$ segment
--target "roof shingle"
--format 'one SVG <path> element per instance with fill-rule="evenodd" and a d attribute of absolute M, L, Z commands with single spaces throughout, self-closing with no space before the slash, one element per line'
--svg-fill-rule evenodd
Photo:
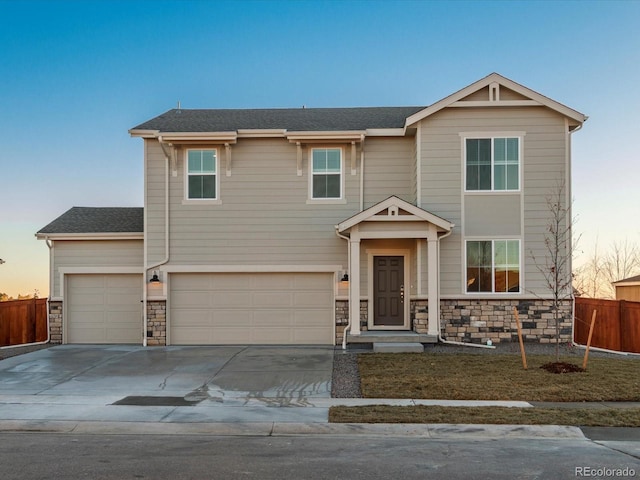
<path fill-rule="evenodd" d="M 62 234 L 101 233 L 143 233 L 143 207 L 74 207 L 69 210 L 38 231 L 37 234 Z"/>
<path fill-rule="evenodd" d="M 284 129 L 288 131 L 325 131 L 362 130 L 374 128 L 403 128 L 407 117 L 425 108 L 420 106 L 412 107 L 366 107 L 344 108 L 246 109 L 173 109 L 135 127 L 131 130 L 156 130 L 162 132 L 224 132 L 248 129 Z"/>

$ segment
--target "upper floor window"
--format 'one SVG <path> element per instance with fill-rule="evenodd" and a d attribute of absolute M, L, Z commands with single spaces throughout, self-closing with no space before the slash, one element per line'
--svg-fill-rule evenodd
<path fill-rule="evenodd" d="M 218 198 L 217 167 L 217 152 L 215 149 L 199 150 L 190 150 L 187 150 L 187 186 L 187 199 L 200 199 L 215 200 Z"/>
<path fill-rule="evenodd" d="M 342 199 L 342 149 L 338 148 L 315 148 L 311 150 L 311 199 Z"/>
<path fill-rule="evenodd" d="M 520 240 L 474 240 L 466 242 L 467 285 L 466 289 L 467 293 L 487 292 L 500 293 L 515 293 L 520 292 Z"/>
<path fill-rule="evenodd" d="M 466 191 L 514 191 L 520 189 L 520 138 L 466 138 Z"/>

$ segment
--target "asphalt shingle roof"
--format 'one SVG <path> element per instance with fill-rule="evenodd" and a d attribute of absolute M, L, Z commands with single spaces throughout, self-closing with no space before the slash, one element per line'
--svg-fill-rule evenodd
<path fill-rule="evenodd" d="M 246 129 L 285 129 L 289 131 L 325 131 L 362 130 L 373 128 L 403 128 L 407 117 L 425 108 L 420 106 L 412 107 L 377 107 L 331 108 L 247 109 L 173 109 L 135 127 L 131 130 L 157 130 L 161 132 L 225 132 Z"/>
<path fill-rule="evenodd" d="M 73 207 L 37 232 L 39 234 L 84 233 L 143 233 L 143 207 Z"/>
<path fill-rule="evenodd" d="M 636 275 L 636 276 L 631 277 L 616 281 L 612 283 L 632 282 L 639 282 L 640 280 L 640 275 Z"/>

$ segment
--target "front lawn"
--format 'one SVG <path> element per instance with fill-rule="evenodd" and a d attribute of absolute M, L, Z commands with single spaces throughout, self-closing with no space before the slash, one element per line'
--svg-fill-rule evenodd
<path fill-rule="evenodd" d="M 555 361 L 553 356 L 531 355 L 527 357 L 529 369 L 523 370 L 520 355 L 426 353 L 422 354 L 362 354 L 358 356 L 362 393 L 365 398 L 403 398 L 426 399 L 540 401 L 553 402 L 640 402 L 640 358 L 616 358 L 590 357 L 586 372 L 559 374 L 550 373 L 540 368 L 543 364 Z M 331 407 L 329 414 L 330 422 L 355 423 L 445 423 L 478 424 L 553 424 L 560 425 L 640 427 L 640 408 L 533 408 L 421 406 L 403 407 L 378 405 L 355 407 Z M 562 361 L 582 365 L 581 357 L 563 358 Z"/>
<path fill-rule="evenodd" d="M 336 423 L 419 423 L 434 424 L 438 423 L 459 424 L 485 424 L 560 425 L 626 427 L 640 427 L 640 408 L 599 408 L 595 409 L 545 408 L 467 407 L 422 406 L 402 407 L 381 405 L 356 407 L 331 407 L 328 421 Z"/>
<path fill-rule="evenodd" d="M 425 399 L 553 401 L 565 402 L 608 401 L 640 402 L 640 358 L 607 358 L 591 356 L 585 373 L 552 374 L 539 367 L 556 359 L 552 356 L 532 355 L 527 357 L 529 370 L 523 370 L 520 355 L 424 353 L 420 354 L 359 354 L 358 360 L 363 398 L 402 398 Z M 561 360 L 581 365 L 581 358 L 573 357 L 567 360 L 564 356 Z"/>

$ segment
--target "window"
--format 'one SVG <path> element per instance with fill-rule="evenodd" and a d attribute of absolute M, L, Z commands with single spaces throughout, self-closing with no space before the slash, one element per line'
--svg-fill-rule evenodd
<path fill-rule="evenodd" d="M 520 240 L 486 240 L 476 241 L 466 241 L 467 285 L 466 289 L 468 293 L 480 292 L 509 293 L 520 293 Z"/>
<path fill-rule="evenodd" d="M 510 191 L 519 190 L 519 138 L 467 138 L 466 143 L 466 191 Z"/>
<path fill-rule="evenodd" d="M 311 199 L 342 199 L 342 151 L 339 147 L 330 149 L 312 149 L 311 152 Z"/>
<path fill-rule="evenodd" d="M 187 150 L 187 199 L 202 199 L 213 200 L 217 199 L 217 152 L 214 148 L 213 150 Z"/>

